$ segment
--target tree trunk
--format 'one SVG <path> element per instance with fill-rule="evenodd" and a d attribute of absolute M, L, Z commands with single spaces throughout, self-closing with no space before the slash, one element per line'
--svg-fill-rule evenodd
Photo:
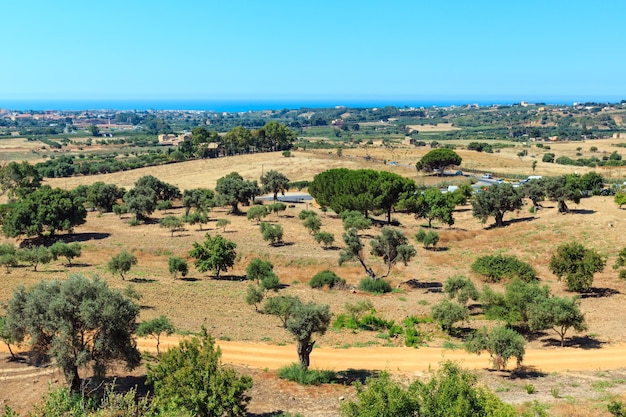
<path fill-rule="evenodd" d="M 495 213 L 494 215 L 496 223 L 496 227 L 502 227 L 503 225 L 503 219 L 504 213 Z"/>
<path fill-rule="evenodd" d="M 78 368 L 77 366 L 73 366 L 67 373 L 66 371 L 66 377 L 68 381 L 70 384 L 70 390 L 74 393 L 80 393 L 81 385 L 81 380 L 78 372 Z"/>
<path fill-rule="evenodd" d="M 306 370 L 308 369 L 310 362 L 310 355 L 314 346 L 315 342 L 310 342 L 309 338 L 304 340 L 298 341 L 297 349 L 300 365 Z"/>
<path fill-rule="evenodd" d="M 561 213 L 569 213 L 569 209 L 567 205 L 564 200 L 559 200 L 558 203 L 558 212 Z"/>
<path fill-rule="evenodd" d="M 387 212 L 387 223 L 390 224 L 391 224 L 391 208 L 389 208 Z"/>

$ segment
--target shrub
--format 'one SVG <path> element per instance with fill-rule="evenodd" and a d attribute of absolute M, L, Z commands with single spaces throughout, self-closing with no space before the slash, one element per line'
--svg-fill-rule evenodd
<path fill-rule="evenodd" d="M 175 280 L 179 272 L 184 278 L 188 273 L 188 265 L 187 261 L 179 257 L 170 257 L 168 260 L 168 268 L 170 273 Z"/>
<path fill-rule="evenodd" d="M 532 266 L 520 260 L 514 256 L 500 255 L 488 255 L 477 258 L 471 267 L 473 271 L 485 277 L 489 282 L 498 282 L 503 278 L 518 278 L 526 282 L 532 281 L 536 279 L 536 272 Z"/>
<path fill-rule="evenodd" d="M 310 234 L 313 234 L 318 233 L 321 227 L 321 219 L 316 215 L 314 216 L 308 216 L 303 222 L 304 227 L 308 230 Z"/>
<path fill-rule="evenodd" d="M 282 242 L 283 236 L 283 230 L 280 224 L 273 225 L 269 223 L 265 222 L 261 222 L 260 227 L 263 239 L 264 240 L 270 242 L 271 245 L 275 246 Z"/>
<path fill-rule="evenodd" d="M 312 288 L 321 288 L 325 286 L 332 288 L 339 284 L 340 285 L 345 285 L 346 281 L 338 276 L 333 272 L 329 270 L 324 270 L 314 275 L 309 284 Z"/>
<path fill-rule="evenodd" d="M 499 370 L 505 369 L 510 358 L 515 357 L 519 366 L 522 362 L 525 351 L 526 340 L 516 331 L 504 326 L 496 327 L 490 330 L 483 328 L 475 332 L 466 342 L 465 347 L 468 352 L 480 354 L 483 351 L 487 351 L 490 355 L 492 361 L 495 368 Z"/>
<path fill-rule="evenodd" d="M 443 330 L 448 333 L 453 332 L 454 324 L 460 321 L 466 321 L 469 317 L 469 311 L 466 307 L 454 302 L 445 299 L 434 305 L 431 310 L 431 314 L 434 320 L 438 322 Z"/>
<path fill-rule="evenodd" d="M 249 220 L 255 220 L 258 222 L 257 223 L 264 217 L 268 215 L 268 211 L 266 207 L 261 205 L 257 205 L 250 208 L 246 214 L 246 218 Z"/>
<path fill-rule="evenodd" d="M 432 231 L 425 232 L 424 229 L 421 229 L 416 233 L 415 238 L 417 241 L 423 244 L 425 248 L 435 247 L 439 241 L 439 236 L 437 232 L 430 230 Z"/>
<path fill-rule="evenodd" d="M 293 364 L 280 368 L 278 372 L 279 378 L 295 382 L 301 385 L 317 385 L 330 383 L 335 381 L 337 377 L 335 372 L 330 370 L 313 370 L 304 368 L 297 363 L 293 363 Z"/>
<path fill-rule="evenodd" d="M 551 258 L 549 268 L 560 280 L 564 278 L 569 291 L 582 292 L 586 292 L 590 290 L 593 282 L 593 277 L 594 273 L 603 271 L 606 262 L 604 258 L 593 249 L 588 249 L 576 242 L 560 244 L 556 252 Z"/>
<path fill-rule="evenodd" d="M 359 285 L 359 289 L 366 292 L 377 294 L 381 294 L 391 292 L 391 286 L 388 282 L 383 279 L 375 279 L 365 278 L 360 281 Z"/>
<path fill-rule="evenodd" d="M 334 242 L 334 235 L 330 233 L 326 232 L 319 232 L 314 234 L 314 239 L 318 244 L 321 243 L 325 248 L 333 244 Z"/>
<path fill-rule="evenodd" d="M 460 275 L 454 276 L 447 279 L 444 284 L 444 291 L 451 299 L 456 297 L 458 302 L 465 305 L 470 298 L 475 301 L 479 299 L 479 294 L 472 281 L 465 277 Z"/>
<path fill-rule="evenodd" d="M 551 163 L 553 163 L 555 159 L 555 154 L 553 153 L 545 153 L 542 158 L 542 162 Z M 545 147 L 544 148 L 545 150 Z"/>

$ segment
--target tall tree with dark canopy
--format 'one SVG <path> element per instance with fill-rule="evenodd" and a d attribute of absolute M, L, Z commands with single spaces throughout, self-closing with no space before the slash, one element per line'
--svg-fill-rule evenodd
<path fill-rule="evenodd" d="M 557 276 L 559 280 L 565 278 L 568 291 L 585 292 L 590 291 L 593 280 L 593 275 L 597 272 L 603 272 L 606 261 L 596 250 L 586 248 L 578 242 L 567 242 L 562 244 L 557 248 L 557 252 L 551 257 L 549 267 L 552 272 Z"/>
<path fill-rule="evenodd" d="M 152 189 L 155 193 L 156 198 L 157 202 L 162 201 L 170 200 L 174 200 L 181 197 L 181 194 L 179 188 L 173 185 L 166 183 L 151 175 L 147 175 L 140 178 L 135 182 L 135 187 L 146 187 Z"/>
<path fill-rule="evenodd" d="M 79 369 L 92 363 L 96 377 L 104 377 L 109 363 L 113 360 L 123 360 L 130 370 L 139 365 L 141 357 L 133 337 L 139 307 L 116 290 L 109 289 L 106 282 L 96 278 L 90 280 L 80 275 L 72 275 L 66 280 L 43 281 L 28 289 L 23 286 L 17 287 L 7 305 L 7 317 L 4 330 L 12 339 L 20 343 L 27 340 L 34 351 L 52 357 L 56 366 L 61 368 L 72 391 L 79 392 L 81 385 Z"/>
<path fill-rule="evenodd" d="M 153 213 L 157 205 L 157 199 L 155 191 L 151 188 L 147 187 L 134 187 L 125 194 L 123 198 L 126 207 L 129 212 L 135 215 L 135 220 L 138 221 L 146 218 Z"/>
<path fill-rule="evenodd" d="M 508 211 L 515 211 L 521 209 L 523 205 L 522 191 L 505 182 L 504 184 L 493 184 L 486 190 L 475 195 L 472 199 L 472 209 L 474 217 L 478 218 L 484 223 L 489 216 L 494 216 L 497 228 L 504 225 L 503 220 L 504 214 Z"/>
<path fill-rule="evenodd" d="M 86 200 L 92 204 L 94 208 L 95 208 L 102 212 L 111 212 L 113 207 L 117 202 L 118 199 L 122 198 L 124 194 L 124 190 L 118 187 L 114 184 L 106 184 L 102 181 L 98 181 L 89 187 L 87 193 Z"/>
<path fill-rule="evenodd" d="M 438 148 L 432 150 L 422 157 L 416 164 L 416 169 L 419 171 L 423 171 L 427 172 L 438 171 L 439 175 L 442 175 L 446 168 L 450 166 L 459 166 L 462 162 L 462 158 L 457 153 L 450 149 L 446 148 Z"/>
<path fill-rule="evenodd" d="M 556 177 L 549 177 L 544 179 L 546 194 L 549 199 L 558 203 L 558 213 L 569 213 L 569 208 L 566 203 L 566 201 L 571 201 L 578 205 L 582 196 L 583 187 L 580 176 L 569 174 Z"/>
<path fill-rule="evenodd" d="M 274 121 L 270 121 L 257 131 L 257 143 L 260 150 L 267 151 L 278 151 L 287 150 L 291 148 L 293 141 L 296 137 L 296 133 L 292 131 L 286 126 Z"/>
<path fill-rule="evenodd" d="M 256 196 L 260 194 L 260 190 L 256 181 L 244 180 L 242 176 L 236 172 L 233 172 L 217 180 L 216 190 L 217 194 L 217 203 L 221 205 L 230 205 L 232 214 L 240 214 L 239 203 L 248 205 Z"/>
<path fill-rule="evenodd" d="M 22 235 L 31 236 L 42 236 L 47 232 L 50 237 L 55 236 L 56 231 L 70 231 L 75 227 L 86 222 L 86 211 L 80 199 L 72 192 L 45 185 L 27 195 L 12 206 L 4 217 L 2 226 L 4 234 L 9 237 L 17 237 Z"/>
<path fill-rule="evenodd" d="M 308 369 L 310 362 L 310 355 L 315 343 L 312 338 L 315 333 L 322 335 L 326 332 L 332 316 L 328 305 L 319 305 L 312 302 L 307 303 L 297 303 L 293 310 L 291 315 L 286 322 L 286 329 L 293 335 L 297 342 L 297 350 L 300 364 L 304 369 Z"/>
<path fill-rule="evenodd" d="M 262 186 L 262 193 L 272 193 L 274 202 L 278 200 L 278 195 L 279 191 L 283 196 L 285 193 L 285 191 L 289 190 L 289 179 L 283 174 L 275 170 L 270 170 L 264 175 L 260 178 Z"/>
<path fill-rule="evenodd" d="M 36 167 L 23 160 L 21 163 L 15 162 L 11 162 L 0 167 L 0 196 L 6 192 L 10 200 L 16 197 L 23 197 L 41 186 L 42 177 Z"/>

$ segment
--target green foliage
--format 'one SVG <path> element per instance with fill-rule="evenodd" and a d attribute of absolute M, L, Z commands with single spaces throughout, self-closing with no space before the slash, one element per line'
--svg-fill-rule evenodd
<path fill-rule="evenodd" d="M 314 240 L 318 243 L 320 243 L 326 248 L 334 243 L 334 236 L 332 233 L 326 232 L 319 232 L 314 234 Z"/>
<path fill-rule="evenodd" d="M 226 227 L 230 224 L 230 221 L 227 219 L 218 219 L 216 223 L 216 227 L 218 228 L 222 228 L 224 233 L 226 231 Z"/>
<path fill-rule="evenodd" d="M 0 195 L 7 193 L 9 200 L 12 200 L 16 197 L 24 197 L 41 186 L 42 177 L 35 167 L 26 161 L 20 162 L 9 162 L 8 164 L 0 166 Z"/>
<path fill-rule="evenodd" d="M 311 210 L 301 210 L 298 214 L 298 218 L 303 221 L 307 218 L 311 216 L 317 216 L 317 214 L 315 211 Z"/>
<path fill-rule="evenodd" d="M 208 223 L 209 219 L 206 211 L 201 211 L 197 210 L 183 217 L 183 221 L 187 222 L 188 224 L 193 225 L 198 224 L 199 228 L 198 230 L 202 231 L 202 225 Z"/>
<path fill-rule="evenodd" d="M 257 223 L 263 218 L 269 214 L 269 213 L 266 207 L 262 205 L 256 205 L 247 210 L 246 217 L 249 220 L 256 220 Z"/>
<path fill-rule="evenodd" d="M 156 345 L 157 355 L 160 355 L 160 349 L 159 351 L 160 341 L 161 335 L 164 334 L 168 336 L 175 332 L 175 328 L 168 318 L 164 315 L 162 315 L 157 318 L 150 320 L 141 322 L 137 328 L 136 332 L 138 336 L 143 337 L 149 336 L 156 339 Z"/>
<path fill-rule="evenodd" d="M 169 229 L 171 233 L 171 237 L 173 237 L 174 232 L 182 229 L 184 224 L 183 219 L 174 215 L 169 215 L 160 219 L 159 223 L 161 228 L 165 228 Z"/>
<path fill-rule="evenodd" d="M 444 292 L 448 295 L 450 299 L 454 299 L 455 297 L 460 304 L 465 305 L 470 299 L 476 301 L 479 299 L 480 295 L 478 291 L 471 280 L 461 275 L 457 275 L 448 278 L 444 283 Z"/>
<path fill-rule="evenodd" d="M 549 163 L 553 163 L 555 160 L 555 154 L 553 153 L 545 153 L 542 158 L 542 162 Z"/>
<path fill-rule="evenodd" d="M 101 212 L 111 212 L 118 200 L 122 198 L 124 194 L 124 190 L 118 187 L 114 184 L 107 184 L 101 181 L 98 181 L 89 186 L 86 197 L 86 201 L 90 203 Z"/>
<path fill-rule="evenodd" d="M 617 192 L 614 197 L 614 202 L 619 206 L 620 210 L 625 203 L 626 205 L 626 192 Z"/>
<path fill-rule="evenodd" d="M 286 328 L 293 336 L 297 342 L 297 351 L 300 364 L 303 369 L 308 369 L 310 362 L 310 355 L 314 346 L 315 342 L 311 340 L 314 334 L 324 335 L 329 325 L 332 316 L 329 305 L 320 305 L 310 302 L 305 304 L 298 299 L 293 308 L 292 313 L 286 321 Z"/>
<path fill-rule="evenodd" d="M 440 148 L 432 150 L 423 156 L 416 164 L 416 169 L 419 171 L 425 171 L 427 172 L 438 171 L 440 175 L 449 166 L 457 166 L 461 165 L 462 159 L 457 153 L 450 149 L 444 148 Z"/>
<path fill-rule="evenodd" d="M 52 189 L 49 185 L 44 185 L 26 195 L 10 207 L 7 213 L 3 215 L 2 224 L 3 233 L 8 237 L 31 236 L 42 236 L 47 232 L 49 236 L 54 236 L 57 231 L 72 231 L 74 227 L 86 223 L 86 210 L 81 199 L 71 192 L 57 188 Z"/>
<path fill-rule="evenodd" d="M 504 403 L 488 389 L 478 385 L 476 375 L 462 369 L 457 365 L 451 362 L 445 362 L 437 373 L 431 375 L 430 380 L 426 381 L 415 380 L 407 387 L 398 382 L 393 381 L 385 371 L 376 378 L 367 378 L 365 386 L 356 383 L 356 401 L 347 401 L 341 406 L 342 417 L 372 417 L 387 416 L 394 417 L 417 416 L 428 416 L 441 417 L 448 416 L 463 417 L 480 416 L 503 417 L 513 417 L 517 415 L 513 406 Z"/>
<path fill-rule="evenodd" d="M 594 273 L 603 271 L 606 262 L 604 258 L 593 249 L 588 249 L 579 243 L 573 242 L 560 244 L 555 254 L 551 257 L 549 267 L 552 272 L 557 276 L 559 280 L 565 279 L 568 291 L 581 292 L 586 292 L 590 291 L 593 280 Z"/>
<path fill-rule="evenodd" d="M 450 333 L 454 331 L 454 323 L 460 322 L 468 320 L 469 316 L 469 310 L 464 306 L 454 302 L 445 299 L 432 306 L 431 313 L 432 318 L 439 323 L 441 327 L 445 332 Z"/>
<path fill-rule="evenodd" d="M 240 376 L 233 370 L 222 365 L 220 360 L 221 352 L 215 345 L 214 339 L 207 334 L 206 329 L 202 328 L 201 336 L 181 341 L 178 347 L 170 349 L 162 355 L 156 365 L 148 365 L 147 382 L 153 385 L 155 399 L 164 409 L 177 410 L 185 410 L 194 416 L 214 417 L 227 415 L 232 416 L 245 416 L 248 403 L 250 399 L 245 392 L 252 387 L 252 379 L 247 376 Z"/>
<path fill-rule="evenodd" d="M 258 312 L 258 305 L 263 301 L 265 294 L 264 289 L 259 286 L 253 285 L 255 284 L 250 284 L 247 289 L 245 300 L 248 305 L 254 305 L 256 311 Z"/>
<path fill-rule="evenodd" d="M 542 286 L 534 282 L 529 283 L 516 279 L 507 285 L 504 294 L 496 293 L 488 287 L 485 287 L 481 295 L 481 299 L 485 316 L 489 319 L 503 320 L 510 325 L 520 325 L 527 326 L 530 315 L 529 309 L 534 305 L 541 303 L 551 296 L 548 286 Z"/>
<path fill-rule="evenodd" d="M 186 260 L 179 257 L 173 256 L 168 258 L 168 272 L 172 275 L 173 279 L 176 279 L 179 272 L 183 277 L 186 277 L 188 273 L 189 267 L 188 269 L 188 264 Z"/>
<path fill-rule="evenodd" d="M 465 348 L 468 352 L 479 354 L 484 351 L 489 352 L 494 367 L 499 370 L 506 369 L 508 361 L 512 358 L 516 358 L 518 367 L 521 363 L 525 352 L 525 347 L 526 341 L 519 333 L 505 326 L 501 326 L 488 330 L 484 327 L 473 334 L 465 343 Z"/>
<path fill-rule="evenodd" d="M 43 264 L 47 264 L 51 262 L 52 258 L 52 254 L 48 248 L 42 245 L 21 249 L 16 252 L 17 257 L 19 261 L 24 262 L 32 266 L 34 271 L 38 271 L 37 270 L 38 265 Z M 0 253 L 2 252 L 0 249 Z"/>
<path fill-rule="evenodd" d="M 344 230 L 349 230 L 353 228 L 357 230 L 365 230 L 371 227 L 372 222 L 371 219 L 365 217 L 361 212 L 353 210 L 346 210 L 341 213 L 340 216 L 343 222 Z"/>
<path fill-rule="evenodd" d="M 420 229 L 415 236 L 416 241 L 423 244 L 425 248 L 435 247 L 439 241 L 439 234 L 432 230 L 425 232 L 424 229 Z"/>
<path fill-rule="evenodd" d="M 287 322 L 293 313 L 296 307 L 302 303 L 298 297 L 292 296 L 276 296 L 266 299 L 263 310 L 266 314 L 277 316 L 281 320 L 283 327 L 287 327 Z"/>
<path fill-rule="evenodd" d="M 135 185 L 136 188 L 146 188 L 152 190 L 155 194 L 156 202 L 160 202 L 164 201 L 177 199 L 181 197 L 181 194 L 179 188 L 173 185 L 166 183 L 151 175 L 141 176 L 136 182 Z"/>
<path fill-rule="evenodd" d="M 236 243 L 228 240 L 218 234 L 213 238 L 207 233 L 204 243 L 193 242 L 193 249 L 189 252 L 189 256 L 196 259 L 194 264 L 198 271 L 203 273 L 210 270 L 218 277 L 221 271 L 226 271 L 233 266 L 236 258 Z"/>
<path fill-rule="evenodd" d="M 607 408 L 608 410 L 613 416 L 618 417 L 626 417 L 626 407 L 624 403 L 620 401 L 612 401 L 608 404 Z"/>
<path fill-rule="evenodd" d="M 279 212 L 285 211 L 287 209 L 287 205 L 284 203 L 280 202 L 276 202 L 267 206 L 268 211 L 271 212 L 276 213 L 277 216 L 279 216 Z"/>
<path fill-rule="evenodd" d="M 449 226 L 454 225 L 453 213 L 457 200 L 452 193 L 443 193 L 437 188 L 429 188 L 420 193 L 411 195 L 403 201 L 404 208 L 409 212 L 414 214 L 416 218 L 425 218 L 428 222 L 428 228 L 432 227 L 432 221 L 437 220 Z"/>
<path fill-rule="evenodd" d="M 387 293 L 392 291 L 391 286 L 388 282 L 383 279 L 377 279 L 365 278 L 360 281 L 359 285 L 359 289 L 362 291 L 374 294 L 382 294 Z"/>
<path fill-rule="evenodd" d="M 569 209 L 565 201 L 571 201 L 577 204 L 580 202 L 584 189 L 580 176 L 571 174 L 554 177 L 544 178 L 544 183 L 546 194 L 549 199 L 558 203 L 558 212 L 563 213 L 569 212 Z"/>
<path fill-rule="evenodd" d="M 129 272 L 133 265 L 136 265 L 138 261 L 135 255 L 125 250 L 122 251 L 122 252 L 112 257 L 107 264 L 107 269 L 113 274 L 119 274 L 124 281 L 125 278 L 125 274 Z"/>
<path fill-rule="evenodd" d="M 170 200 L 166 200 L 162 201 L 158 201 L 156 207 L 156 209 L 164 212 L 165 213 L 169 210 L 173 208 L 173 202 Z"/>
<path fill-rule="evenodd" d="M 7 306 L 7 320 L 4 329 L 11 339 L 19 343 L 27 339 L 35 352 L 53 357 L 55 365 L 63 370 L 68 383 L 73 391 L 78 391 L 81 385 L 78 369 L 92 363 L 95 376 L 104 377 L 109 361 L 116 359 L 125 361 L 130 369 L 140 364 L 140 355 L 137 350 L 132 336 L 139 307 L 125 297 L 118 291 L 109 289 L 105 282 L 97 278 L 90 280 L 78 275 L 71 275 L 67 280 L 42 281 L 29 289 L 21 286 L 16 289 Z"/>
<path fill-rule="evenodd" d="M 10 268 L 17 266 L 18 262 L 18 259 L 16 255 L 17 251 L 14 245 L 9 243 L 0 244 L 0 265 L 4 266 L 7 274 L 10 273 Z"/>
<path fill-rule="evenodd" d="M 325 286 L 332 289 L 334 287 L 340 285 L 342 286 L 345 285 L 346 281 L 338 276 L 333 272 L 329 270 L 323 270 L 314 275 L 308 284 L 313 288 L 321 288 Z"/>
<path fill-rule="evenodd" d="M 321 219 L 316 215 L 314 216 L 308 216 L 303 222 L 304 227 L 308 230 L 310 234 L 313 234 L 318 233 L 321 227 Z"/>
<path fill-rule="evenodd" d="M 270 245 L 275 246 L 283 242 L 283 230 L 281 225 L 279 224 L 274 225 L 270 223 L 265 222 L 261 222 L 260 227 L 261 233 L 264 240 L 270 242 Z"/>
<path fill-rule="evenodd" d="M 379 210 L 386 213 L 388 222 L 390 222 L 391 211 L 399 201 L 401 195 L 409 193 L 416 189 L 413 181 L 395 174 L 365 169 L 357 170 L 351 170 L 343 168 L 328 170 L 316 175 L 313 181 L 309 186 L 309 192 L 319 205 L 323 207 L 329 207 L 338 214 L 346 210 L 356 210 L 367 216 L 368 211 Z"/>
<path fill-rule="evenodd" d="M 479 218 L 484 224 L 489 216 L 495 217 L 495 227 L 501 227 L 504 225 L 503 220 L 504 214 L 509 211 L 516 211 L 521 209 L 523 205 L 523 193 L 519 188 L 515 188 L 510 183 L 493 184 L 486 190 L 473 196 L 472 201 L 472 206 L 473 216 Z"/>
<path fill-rule="evenodd" d="M 58 241 L 49 247 L 53 260 L 56 260 L 60 257 L 65 257 L 70 267 L 72 264 L 72 260 L 81 256 L 82 249 L 80 244 L 76 242 L 68 244 L 63 241 Z"/>
<path fill-rule="evenodd" d="M 273 193 L 273 200 L 277 202 L 277 196 L 279 192 L 283 195 L 289 190 L 289 179 L 283 174 L 275 170 L 270 170 L 264 175 L 260 178 L 262 187 L 261 191 L 264 193 Z"/>
<path fill-rule="evenodd" d="M 491 282 L 498 282 L 504 278 L 508 278 L 513 279 L 518 278 L 526 282 L 536 280 L 536 273 L 533 267 L 514 256 L 502 255 L 499 254 L 495 255 L 487 255 L 477 258 L 471 266 L 472 271 L 481 275 Z"/>
<path fill-rule="evenodd" d="M 230 205 L 232 214 L 238 214 L 239 210 L 238 203 L 247 204 L 257 196 L 260 194 L 260 189 L 256 181 L 252 181 L 244 180 L 242 176 L 236 172 L 233 172 L 217 180 L 216 188 L 217 196 L 217 203 L 220 205 Z"/>
<path fill-rule="evenodd" d="M 214 199 L 215 195 L 213 191 L 209 189 L 199 188 L 185 190 L 183 193 L 182 200 L 183 207 L 185 207 L 185 215 L 188 216 L 192 208 L 194 208 L 196 212 L 206 213 L 214 204 Z"/>
<path fill-rule="evenodd" d="M 579 332 L 586 330 L 584 314 L 580 310 L 579 302 L 576 298 L 560 297 L 549 297 L 538 303 L 535 303 L 529 306 L 529 325 L 531 330 L 536 331 L 540 330 L 551 329 L 557 333 L 560 337 L 561 346 L 563 347 L 566 332 L 572 327 Z"/>
<path fill-rule="evenodd" d="M 613 266 L 613 269 L 617 270 L 618 269 L 626 266 L 626 247 L 625 247 L 618 253 L 617 258 Z M 622 269 L 619 273 L 619 277 L 622 279 L 626 279 L 626 269 Z"/>
<path fill-rule="evenodd" d="M 117 204 L 113 205 L 112 209 L 115 214 L 121 217 L 122 214 L 124 214 L 128 213 L 128 207 L 124 204 L 118 205 L 120 204 Z"/>
<path fill-rule="evenodd" d="M 299 363 L 295 363 L 283 367 L 278 370 L 278 377 L 290 381 L 295 382 L 301 385 L 318 385 L 331 383 L 335 381 L 337 376 L 335 372 L 330 370 L 312 370 L 303 368 Z"/>
<path fill-rule="evenodd" d="M 136 222 L 146 218 L 156 210 L 157 200 L 157 196 L 154 190 L 146 186 L 142 187 L 136 186 L 124 194 L 123 200 L 128 212 L 134 215 Z"/>
<path fill-rule="evenodd" d="M 250 262 L 246 268 L 246 279 L 255 281 L 259 285 L 263 279 L 271 275 L 274 275 L 273 269 L 273 265 L 268 261 L 263 260 L 259 258 L 254 258 Z"/>

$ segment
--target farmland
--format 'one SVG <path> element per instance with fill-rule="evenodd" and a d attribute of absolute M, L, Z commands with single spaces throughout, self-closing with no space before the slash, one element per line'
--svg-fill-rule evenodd
<path fill-rule="evenodd" d="M 181 332 L 195 332 L 203 325 L 227 347 L 228 342 L 291 348 L 296 361 L 294 342 L 276 319 L 258 313 L 244 301 L 247 282 L 241 280 L 248 262 L 257 257 L 271 261 L 284 289 L 280 292 L 329 305 L 335 315 L 343 312 L 345 303 L 369 299 L 380 316 L 400 323 L 406 316 L 428 317 L 432 306 L 444 296 L 439 292 L 444 281 L 452 275 L 467 275 L 480 287 L 483 281 L 468 268 L 477 256 L 497 253 L 514 255 L 534 266 L 540 279 L 555 295 L 571 295 L 548 269 L 549 259 L 560 242 L 579 241 L 605 255 L 612 266 L 618 251 L 626 245 L 624 211 L 619 209 L 610 197 L 595 196 L 581 200 L 572 214 L 558 215 L 555 204 L 547 202 L 539 213 L 529 213 L 530 204 L 505 217 L 506 228 L 494 229 L 472 217 L 470 205 L 456 207 L 453 227 L 436 225 L 442 251 L 424 250 L 412 238 L 423 222 L 401 212 L 392 216 L 417 250 L 417 256 L 409 265 L 396 267 L 388 279 L 395 291 L 384 295 L 369 295 L 357 290 L 313 290 L 306 284 L 316 272 L 329 268 L 346 280 L 349 288 L 356 287 L 365 274 L 355 262 L 338 267 L 338 249 L 325 249 L 314 241 L 297 217 L 302 209 L 316 210 L 322 220 L 322 230 L 332 233 L 341 247 L 342 219 L 332 212 L 322 212 L 315 203 L 300 203 L 266 219 L 283 227 L 285 245 L 272 247 L 261 239 L 257 224 L 241 216 L 230 215 L 225 207 L 215 207 L 209 214 L 210 222 L 201 229 L 189 226 L 171 236 L 157 221 L 167 214 L 181 215 L 184 209 L 178 204 L 166 213 L 156 212 L 152 221 L 131 228 L 129 215 L 89 212 L 86 224 L 76 227 L 69 239 L 79 241 L 84 249 L 78 265 L 69 268 L 58 262 L 41 267 L 39 272 L 17 267 L 0 282 L 0 300 L 7 300 L 16 284 L 32 285 L 40 280 L 66 276 L 70 273 L 97 274 L 115 288 L 124 289 L 129 283 L 142 295 L 140 321 L 166 315 Z M 143 175 L 152 175 L 183 190 L 198 187 L 215 188 L 217 179 L 234 170 L 252 181 L 271 169 L 284 173 L 292 181 L 310 180 L 319 172 L 338 167 L 386 170 L 414 180 L 420 185 L 457 183 L 467 179 L 417 174 L 413 164 L 429 150 L 425 147 L 368 145 L 345 148 L 339 156 L 334 149 L 297 149 L 287 158 L 280 151 L 191 161 L 107 174 L 45 179 L 47 185 L 68 189 L 101 181 L 129 188 Z M 617 273 L 609 267 L 594 277 L 593 291 L 580 299 L 589 329 L 574 336 L 565 352 L 576 350 L 598 352 L 626 343 L 621 317 L 625 316 L 624 283 L 617 278 Z M 481 153 L 465 149 L 470 140 L 449 140 L 463 159 L 460 169 L 475 172 L 490 172 L 503 177 L 521 178 L 531 175 L 555 175 L 596 171 L 613 182 L 622 181 L 626 171 L 623 167 L 580 167 L 541 162 L 544 149 L 510 141 L 496 153 Z M 558 403 L 554 411 L 567 415 L 601 415 L 573 413 L 569 403 L 549 395 L 551 385 L 560 386 L 563 397 L 569 395 L 586 408 L 591 407 L 584 387 L 579 390 L 580 380 L 605 381 L 598 373 L 610 373 L 613 391 L 605 390 L 596 394 L 623 393 L 620 370 L 602 371 L 591 358 L 579 368 L 556 371 L 561 374 L 536 377 L 532 383 L 543 388 L 542 396 L 532 397 L 522 392 L 523 385 L 512 383 L 505 373 L 483 377 L 495 389 L 508 386 L 501 395 L 511 402 L 537 399 Z M 206 233 L 221 234 L 237 244 L 237 261 L 222 280 L 193 270 L 185 280 L 173 280 L 167 270 L 168 256 L 186 257 L 194 242 L 202 241 Z M 401 348 L 401 340 L 381 337 L 377 332 L 329 331 L 317 341 L 319 348 L 349 349 L 365 359 L 379 348 Z M 597 139 L 592 141 L 550 143 L 550 152 L 573 157 L 578 153 L 611 154 L 620 139 Z M 126 248 L 139 259 L 127 282 L 110 274 L 105 266 L 112 255 Z M 461 340 L 447 336 L 431 323 L 424 323 L 421 330 L 428 334 L 428 348 L 460 346 Z M 249 370 L 259 382 L 257 390 L 270 385 L 292 393 L 298 390 L 258 370 L 273 366 L 256 364 Z M 547 332 L 533 339 L 528 346 L 533 352 L 554 351 L 554 336 Z M 289 411 L 323 415 L 321 405 L 307 404 L 305 398 Z M 330 398 L 352 394 L 336 386 L 322 390 Z M 468 326 L 475 329 L 488 322 L 478 313 L 470 318 Z M 259 413 L 274 410 L 259 400 L 250 410 Z M 488 368 L 487 356 L 470 359 L 479 368 Z M 227 218 L 231 223 L 224 232 L 216 227 L 216 219 Z M 320 400 L 320 393 L 306 392 L 307 401 Z M 316 350 L 312 355 L 313 366 L 325 367 L 323 362 L 316 363 Z M 411 371 L 404 369 L 397 374 L 407 378 Z M 528 156 L 518 157 L 520 149 L 528 149 Z M 370 259 L 375 268 L 383 267 L 378 260 Z M 530 354 L 525 364 L 534 367 Z M 21 386 L 18 381 L 12 389 L 19 392 Z M 378 234 L 376 225 L 367 234 Z M 14 152 L 20 143 L 11 142 Z M 492 285 L 500 291 L 504 284 Z M 382 223 L 383 217 L 373 217 Z"/>

